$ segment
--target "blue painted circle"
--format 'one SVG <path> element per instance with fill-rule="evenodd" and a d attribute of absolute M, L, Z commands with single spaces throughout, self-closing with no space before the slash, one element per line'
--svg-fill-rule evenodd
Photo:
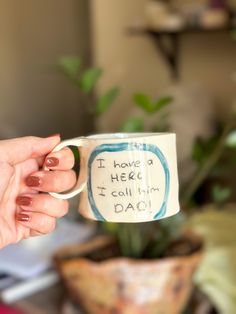
<path fill-rule="evenodd" d="M 94 160 L 100 153 L 107 152 L 133 151 L 149 151 L 156 155 L 160 162 L 163 168 L 165 175 L 165 187 L 164 198 L 161 206 L 159 210 L 152 219 L 154 220 L 161 219 L 165 215 L 169 193 L 170 185 L 170 173 L 167 161 L 165 157 L 159 148 L 155 145 L 151 144 L 137 143 L 132 142 L 130 143 L 119 143 L 103 144 L 95 148 L 91 154 L 89 159 L 88 166 L 88 181 L 87 185 L 88 191 L 88 198 L 95 217 L 98 221 L 106 221 L 98 209 L 94 200 L 92 188 L 92 178 L 91 174 L 92 168 L 92 164 Z"/>

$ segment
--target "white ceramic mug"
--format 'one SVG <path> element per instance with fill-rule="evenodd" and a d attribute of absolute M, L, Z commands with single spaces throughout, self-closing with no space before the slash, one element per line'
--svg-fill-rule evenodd
<path fill-rule="evenodd" d="M 79 212 L 85 217 L 95 220 L 115 222 L 142 222 L 151 221 L 167 217 L 175 214 L 179 211 L 178 188 L 177 160 L 176 151 L 176 134 L 168 133 L 113 133 L 111 134 L 103 134 L 84 137 L 79 137 L 61 142 L 53 151 L 57 151 L 67 146 L 77 146 L 80 153 L 80 171 L 78 181 L 74 188 L 66 193 L 49 193 L 55 197 L 62 199 L 68 199 L 81 192 L 79 208 Z"/>

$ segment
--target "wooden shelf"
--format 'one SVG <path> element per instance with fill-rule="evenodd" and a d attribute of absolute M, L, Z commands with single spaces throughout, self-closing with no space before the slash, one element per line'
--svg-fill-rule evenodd
<path fill-rule="evenodd" d="M 131 34 L 138 34 L 153 33 L 161 35 L 177 34 L 192 33 L 215 33 L 229 31 L 236 29 L 236 25 L 234 26 L 230 24 L 226 25 L 228 26 L 217 28 L 202 28 L 191 26 L 187 26 L 183 28 L 176 30 L 170 31 L 172 30 L 154 30 L 149 28 L 139 27 L 130 27 L 127 31 Z"/>
<path fill-rule="evenodd" d="M 233 25 L 230 24 L 222 28 L 208 28 L 186 27 L 175 31 L 163 30 L 156 30 L 145 28 L 132 27 L 128 29 L 128 35 L 147 35 L 151 37 L 162 56 L 162 57 L 169 67 L 171 72 L 172 77 L 174 80 L 178 80 L 180 75 L 179 66 L 179 57 L 180 51 L 179 36 L 186 34 L 212 34 L 222 32 L 230 32 L 236 29 Z"/>

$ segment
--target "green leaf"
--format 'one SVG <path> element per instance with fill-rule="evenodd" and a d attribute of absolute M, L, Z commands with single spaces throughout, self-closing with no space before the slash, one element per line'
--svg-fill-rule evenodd
<path fill-rule="evenodd" d="M 158 100 L 155 104 L 154 109 L 153 107 L 154 112 L 158 111 L 167 106 L 173 101 L 173 98 L 169 96 L 165 96 L 167 97 L 163 97 Z"/>
<path fill-rule="evenodd" d="M 57 65 L 58 65 L 58 67 L 65 75 L 71 79 L 76 79 L 79 73 L 81 66 L 81 59 L 77 57 L 64 57 L 60 59 Z"/>
<path fill-rule="evenodd" d="M 114 87 L 109 90 L 103 95 L 98 99 L 98 101 L 96 105 L 96 113 L 99 115 L 105 112 L 112 104 L 118 96 L 120 92 L 120 90 L 118 87 Z"/>
<path fill-rule="evenodd" d="M 134 95 L 133 99 L 136 105 L 142 108 L 145 112 L 150 113 L 148 114 L 154 113 L 160 110 L 168 105 L 172 102 L 172 97 L 166 96 L 167 97 L 163 97 L 154 102 L 152 102 L 150 98 L 146 95 L 142 93 L 138 93 Z"/>
<path fill-rule="evenodd" d="M 120 130 L 122 132 L 143 132 L 144 130 L 144 124 L 143 119 L 139 117 L 134 117 L 136 118 L 131 118 L 126 121 L 122 126 Z"/>
<path fill-rule="evenodd" d="M 232 193 L 231 189 L 226 187 L 222 187 L 219 185 L 214 185 L 212 189 L 212 194 L 213 200 L 215 203 L 222 204 L 226 202 L 230 197 Z"/>
<path fill-rule="evenodd" d="M 123 256 L 127 257 L 136 258 L 141 258 L 144 247 L 146 245 L 146 241 L 145 236 L 147 235 L 143 232 L 141 224 L 137 224 L 127 223 L 125 224 L 118 224 L 118 242 Z"/>
<path fill-rule="evenodd" d="M 230 148 L 236 148 L 236 130 L 233 130 L 227 137 L 225 141 L 225 145 Z"/>
<path fill-rule="evenodd" d="M 150 113 L 150 112 L 152 105 L 149 97 L 146 95 L 142 93 L 138 93 L 133 96 L 133 100 L 136 105 L 140 107 L 145 111 L 149 113 Z"/>
<path fill-rule="evenodd" d="M 92 68 L 85 71 L 79 81 L 79 85 L 81 90 L 85 93 L 89 93 L 95 86 L 98 80 L 101 76 L 103 71 L 99 68 Z"/>

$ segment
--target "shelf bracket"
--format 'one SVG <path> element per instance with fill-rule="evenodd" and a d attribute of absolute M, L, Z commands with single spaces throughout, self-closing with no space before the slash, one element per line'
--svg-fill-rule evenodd
<path fill-rule="evenodd" d="M 152 38 L 153 39 L 156 46 L 160 52 L 164 60 L 170 68 L 173 80 L 178 80 L 179 78 L 179 35 L 177 32 L 167 33 L 157 33 L 152 31 L 148 31 L 148 33 Z"/>

